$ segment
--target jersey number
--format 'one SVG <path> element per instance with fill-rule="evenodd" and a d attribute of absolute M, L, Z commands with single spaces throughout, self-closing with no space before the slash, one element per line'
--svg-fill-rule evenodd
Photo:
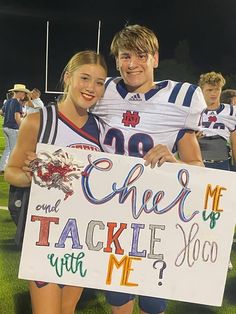
<path fill-rule="evenodd" d="M 206 128 L 210 128 L 210 127 L 212 124 L 213 123 L 213 129 L 225 129 L 225 125 L 222 123 L 215 123 L 210 121 L 206 121 L 208 122 L 202 122 L 202 126 Z"/>
<path fill-rule="evenodd" d="M 125 149 L 126 142 L 127 140 L 127 145 L 128 155 L 131 156 L 138 157 L 142 158 L 154 145 L 153 139 L 148 134 L 142 133 L 137 133 L 132 135 L 128 138 L 125 138 L 123 133 L 118 129 L 110 129 L 106 134 L 104 141 L 104 145 L 107 145 L 112 146 L 114 142 L 115 150 L 115 154 L 125 155 Z"/>

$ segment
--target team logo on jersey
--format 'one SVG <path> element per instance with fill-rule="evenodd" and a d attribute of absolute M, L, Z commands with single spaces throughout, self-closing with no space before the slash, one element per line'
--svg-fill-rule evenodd
<path fill-rule="evenodd" d="M 132 111 L 126 111 L 123 115 L 122 124 L 123 122 L 124 126 L 127 126 L 136 127 L 137 123 L 138 125 L 140 121 L 140 118 L 139 113 L 135 111 L 131 112 Z"/>
<path fill-rule="evenodd" d="M 217 117 L 212 115 L 213 116 L 209 116 L 208 119 L 209 122 L 216 122 L 217 121 Z"/>
<path fill-rule="evenodd" d="M 69 145 L 70 148 L 73 148 L 85 150 L 96 151 L 100 151 L 100 150 L 97 146 L 89 144 L 81 143 L 77 143 Z"/>
<path fill-rule="evenodd" d="M 139 94 L 136 94 L 134 95 L 127 100 L 131 101 L 142 101 L 142 100 Z"/>

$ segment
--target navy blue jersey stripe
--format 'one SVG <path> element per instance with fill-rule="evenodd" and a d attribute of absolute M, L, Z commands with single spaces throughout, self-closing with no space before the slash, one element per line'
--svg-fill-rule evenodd
<path fill-rule="evenodd" d="M 168 102 L 174 103 L 176 100 L 178 94 L 183 84 L 184 83 L 180 82 L 178 83 L 177 83 L 173 89 L 173 90 L 169 98 Z"/>
<path fill-rule="evenodd" d="M 234 115 L 233 114 L 233 105 L 230 105 L 230 116 Z"/>
<path fill-rule="evenodd" d="M 58 105 L 57 103 L 54 107 L 54 112 L 53 110 L 55 120 L 55 124 L 54 129 L 52 127 L 53 132 L 54 132 L 52 140 L 52 143 L 50 144 L 54 144 L 56 139 L 58 127 Z"/>
<path fill-rule="evenodd" d="M 190 85 L 188 89 L 183 102 L 183 106 L 190 107 L 190 106 L 192 99 L 193 95 L 195 91 L 198 86 L 196 85 Z"/>
<path fill-rule="evenodd" d="M 48 140 L 50 136 L 51 129 L 53 118 L 53 110 L 52 106 L 48 106 L 47 109 L 47 117 L 46 126 L 42 140 L 42 143 L 48 143 Z"/>
<path fill-rule="evenodd" d="M 152 97 L 158 92 L 162 89 L 166 87 L 168 83 L 168 81 L 162 81 L 164 82 L 160 82 L 154 86 L 156 87 L 152 89 L 145 94 L 145 100 L 148 100 Z"/>
<path fill-rule="evenodd" d="M 38 135 L 37 142 L 41 141 L 40 140 L 41 135 L 43 128 L 43 110 L 41 109 L 39 110 L 40 114 L 40 125 Z"/>
<path fill-rule="evenodd" d="M 121 97 L 124 99 L 128 93 L 127 87 L 126 86 L 124 82 L 122 81 L 124 80 L 120 80 L 116 85 L 116 88 Z"/>
<path fill-rule="evenodd" d="M 224 104 L 220 104 L 219 108 L 216 110 L 217 115 L 218 114 L 222 111 L 224 110 L 225 106 Z M 214 111 L 213 109 L 212 111 Z M 210 110 L 209 109 L 209 111 L 210 111 Z"/>

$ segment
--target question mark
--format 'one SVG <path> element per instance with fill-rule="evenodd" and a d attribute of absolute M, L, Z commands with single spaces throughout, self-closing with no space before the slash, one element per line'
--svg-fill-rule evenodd
<path fill-rule="evenodd" d="M 162 264 L 162 267 L 160 268 L 159 275 L 159 279 L 163 279 L 163 274 L 164 270 L 167 266 L 166 262 L 163 260 L 156 260 L 153 264 L 153 268 L 158 269 L 158 268 L 157 264 L 160 263 Z M 160 280 L 158 283 L 159 287 L 160 285 L 161 287 L 162 283 Z"/>

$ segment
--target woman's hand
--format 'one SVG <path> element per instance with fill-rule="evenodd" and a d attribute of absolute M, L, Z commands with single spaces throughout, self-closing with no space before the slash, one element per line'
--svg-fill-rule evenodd
<path fill-rule="evenodd" d="M 27 152 L 27 157 L 24 163 L 26 164 L 22 167 L 22 169 L 29 180 L 30 184 L 31 183 L 32 177 L 32 170 L 30 165 L 32 161 L 36 159 L 37 157 L 36 153 L 32 152 Z"/>

